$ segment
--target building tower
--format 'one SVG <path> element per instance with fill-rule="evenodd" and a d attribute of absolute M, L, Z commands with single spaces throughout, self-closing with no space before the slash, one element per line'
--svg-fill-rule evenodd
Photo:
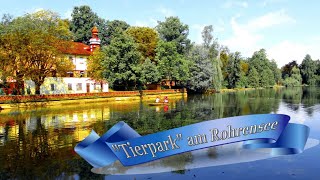
<path fill-rule="evenodd" d="M 89 40 L 90 44 L 90 50 L 92 53 L 95 49 L 100 47 L 101 41 L 98 36 L 98 30 L 96 26 L 94 26 L 91 31 L 92 33 L 92 38 Z"/>

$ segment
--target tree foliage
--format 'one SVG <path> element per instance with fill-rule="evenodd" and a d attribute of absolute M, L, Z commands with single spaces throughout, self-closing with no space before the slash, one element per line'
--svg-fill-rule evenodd
<path fill-rule="evenodd" d="M 236 85 L 240 79 L 241 75 L 241 64 L 240 66 L 241 57 L 239 52 L 235 52 L 237 53 L 231 53 L 229 56 L 229 62 L 227 67 L 228 75 L 228 84 L 229 88 L 235 88 L 236 86 Z"/>
<path fill-rule="evenodd" d="M 78 6 L 73 9 L 71 21 L 60 19 L 57 14 L 45 11 L 27 15 L 13 19 L 11 15 L 4 15 L 0 23 L 0 58 L 2 62 L 0 71 L 3 83 L 9 76 L 17 81 L 18 87 L 22 86 L 25 79 L 32 79 L 37 85 L 37 94 L 46 76 L 61 76 L 71 68 L 71 62 L 65 59 L 60 50 L 69 47 L 72 40 L 88 44 L 91 37 L 91 30 L 93 26 L 97 26 L 99 31 L 99 37 L 102 41 L 102 45 L 108 45 L 95 52 L 88 60 L 87 65 L 89 76 L 93 79 L 100 81 L 107 80 L 112 88 L 123 90 L 137 89 L 139 86 L 151 83 L 157 83 L 162 80 L 188 82 L 188 89 L 197 92 L 204 92 L 211 88 L 219 91 L 221 87 L 235 88 L 240 87 L 269 87 L 279 83 L 289 86 L 297 86 L 303 84 L 313 85 L 320 84 L 320 61 L 315 61 L 307 54 L 299 67 L 295 60 L 287 64 L 280 70 L 274 60 L 269 60 L 265 49 L 254 52 L 252 56 L 246 59 L 242 58 L 239 52 L 231 53 L 228 47 L 219 45 L 213 34 L 213 25 L 205 26 L 201 34 L 204 42 L 200 45 L 191 44 L 188 38 L 189 27 L 177 17 L 166 17 L 163 22 L 159 21 L 155 29 L 144 27 L 132 27 L 124 21 L 118 20 L 108 21 L 99 17 L 89 6 Z"/>
<path fill-rule="evenodd" d="M 139 67 L 142 57 L 135 42 L 134 42 L 133 38 L 124 33 L 115 37 L 111 40 L 110 45 L 102 49 L 103 53 L 105 53 L 105 57 L 102 61 L 103 72 L 103 76 L 109 83 L 111 88 L 119 89 L 122 90 L 137 89 L 137 85 L 139 85 Z"/>
<path fill-rule="evenodd" d="M 107 21 L 106 26 L 106 43 L 104 44 L 109 45 L 111 43 L 112 39 L 118 36 L 121 36 L 123 32 L 127 30 L 127 29 L 131 26 L 124 21 L 118 20 L 114 20 L 112 21 Z"/>
<path fill-rule="evenodd" d="M 175 45 L 178 53 L 181 54 L 185 54 L 188 50 L 190 47 L 190 40 L 188 39 L 189 29 L 188 25 L 182 23 L 178 17 L 166 17 L 165 21 L 163 22 L 159 21 L 157 26 L 156 29 L 158 32 L 161 39 L 166 42 L 174 42 Z"/>
<path fill-rule="evenodd" d="M 284 80 L 284 85 L 287 86 L 301 86 L 302 80 L 299 68 L 295 67 L 294 68 L 293 66 L 291 75 L 290 77 L 286 77 Z"/>
<path fill-rule="evenodd" d="M 274 75 L 274 80 L 275 82 L 273 83 L 277 84 L 281 84 L 282 83 L 282 79 L 281 70 L 278 68 L 276 63 L 275 60 L 272 60 L 270 65 L 270 69 Z"/>
<path fill-rule="evenodd" d="M 156 49 L 156 55 L 155 59 L 158 64 L 159 70 L 162 76 L 162 79 L 166 79 L 172 81 L 177 81 L 175 80 L 181 81 L 185 81 L 188 79 L 189 75 L 189 66 L 188 62 L 185 58 L 185 57 L 178 53 L 174 42 L 169 42 L 159 41 L 158 45 Z"/>
<path fill-rule="evenodd" d="M 139 79 L 142 84 L 150 84 L 159 82 L 161 75 L 158 69 L 157 65 L 148 58 L 141 64 L 140 71 L 140 79 Z"/>
<path fill-rule="evenodd" d="M 18 87 L 22 88 L 22 83 L 24 79 L 30 79 L 34 81 L 36 86 L 36 94 L 40 94 L 40 87 L 43 83 L 46 76 L 63 76 L 68 70 L 72 69 L 72 63 L 61 53 L 60 49 L 65 48 L 69 46 L 68 39 L 71 35 L 67 25 L 61 20 L 57 14 L 49 11 L 39 11 L 32 14 L 25 14 L 27 15 L 15 19 L 5 27 L 1 33 L 0 44 L 1 58 L 3 61 L 1 69 L 8 75 L 11 75 L 17 82 Z"/>
<path fill-rule="evenodd" d="M 202 32 L 203 46 L 202 44 L 203 48 L 204 48 L 208 50 L 208 55 L 207 55 L 211 62 L 212 66 L 212 86 L 216 91 L 220 91 L 220 89 L 222 85 L 223 78 L 222 69 L 222 63 L 219 57 L 219 46 L 218 42 L 214 39 L 212 25 L 208 25 L 210 26 L 205 26 Z"/>
<path fill-rule="evenodd" d="M 282 78 L 284 79 L 291 76 L 292 72 L 292 70 L 294 67 L 298 67 L 298 65 L 296 61 L 292 61 L 282 67 L 281 70 L 282 74 Z"/>
<path fill-rule="evenodd" d="M 250 69 L 248 73 L 248 86 L 251 87 L 255 88 L 259 87 L 259 75 L 256 69 L 254 68 L 256 67 L 250 67 Z"/>
<path fill-rule="evenodd" d="M 267 73 L 270 72 L 276 72 L 277 70 L 277 66 L 272 63 L 267 57 L 267 55 L 265 49 L 261 49 L 258 51 L 254 52 L 254 53 L 250 59 L 249 57 L 249 66 L 253 66 L 257 71 L 259 74 L 260 72 L 259 77 L 260 85 L 261 87 L 272 86 L 276 83 L 276 78 L 278 81 L 278 75 L 274 73 L 270 74 Z"/>
<path fill-rule="evenodd" d="M 202 33 L 203 45 L 207 48 L 209 48 L 211 44 L 212 40 L 213 42 L 213 37 L 212 32 L 213 34 L 213 29 L 212 25 L 208 25 L 210 26 L 205 26 L 204 29 L 203 28 L 201 35 Z"/>
<path fill-rule="evenodd" d="M 70 30 L 73 32 L 74 36 L 74 41 L 79 42 L 86 43 L 84 44 L 89 44 L 89 41 L 92 35 L 91 33 L 91 29 L 95 26 L 98 28 L 99 32 L 99 38 L 101 39 L 101 43 L 102 45 L 106 45 L 108 41 L 107 40 L 107 24 L 105 20 L 101 18 L 94 12 L 92 10 L 89 6 L 85 5 L 77 7 L 79 6 L 74 7 L 73 11 L 71 15 Z"/>
<path fill-rule="evenodd" d="M 311 85 L 315 85 L 317 80 L 316 72 L 317 70 L 317 66 L 316 62 L 312 60 L 310 55 L 308 53 L 303 60 L 300 66 L 300 69 L 302 77 L 302 83 L 305 84 Z"/>
<path fill-rule="evenodd" d="M 88 76 L 93 79 L 98 81 L 102 81 L 104 79 L 103 76 L 103 69 L 104 71 L 102 64 L 102 60 L 106 58 L 106 54 L 102 51 L 94 51 L 94 52 L 87 60 L 87 68 Z"/>
<path fill-rule="evenodd" d="M 191 91 L 198 92 L 202 93 L 207 91 L 211 86 L 212 88 L 213 78 L 213 67 L 211 59 L 209 57 L 209 52 L 208 48 L 206 48 L 203 46 L 197 45 L 192 47 L 189 54 L 189 58 L 192 63 L 192 65 L 190 68 L 190 78 L 188 82 L 188 87 Z"/>
<path fill-rule="evenodd" d="M 153 61 L 155 57 L 155 49 L 157 45 L 157 43 L 159 39 L 157 32 L 153 29 L 148 27 L 131 27 L 126 30 L 126 33 L 133 37 L 135 41 L 138 45 L 138 49 L 144 58 L 144 59 L 148 58 Z"/>

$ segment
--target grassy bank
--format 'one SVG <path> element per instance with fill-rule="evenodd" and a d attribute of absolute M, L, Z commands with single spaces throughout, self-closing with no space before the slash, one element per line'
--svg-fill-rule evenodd
<path fill-rule="evenodd" d="M 141 91 L 143 92 L 135 91 L 114 92 L 106 93 L 97 93 L 75 94 L 53 95 L 24 96 L 4 96 L 0 97 L 0 107 L 3 109 L 28 108 L 32 108 L 52 106 L 59 106 L 74 105 L 74 106 L 90 104 L 99 103 L 115 102 L 119 102 L 140 101 L 140 100 L 147 101 L 153 101 L 157 97 L 163 98 L 165 96 L 173 97 L 178 96 L 183 96 L 187 94 L 183 92 L 178 90 L 155 90 L 153 91 L 149 90 L 147 91 Z"/>
<path fill-rule="evenodd" d="M 284 86 L 276 85 L 272 87 L 265 87 L 249 88 L 241 88 L 227 89 L 225 88 L 220 90 L 219 92 L 223 93 L 228 92 L 234 92 L 243 91 L 247 91 L 259 89 L 274 88 L 274 89 L 286 87 Z"/>

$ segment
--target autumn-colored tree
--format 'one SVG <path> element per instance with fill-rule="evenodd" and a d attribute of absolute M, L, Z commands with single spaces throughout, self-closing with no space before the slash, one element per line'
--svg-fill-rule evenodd
<path fill-rule="evenodd" d="M 106 58 L 106 54 L 104 52 L 97 50 L 95 51 L 94 51 L 92 55 L 87 59 L 87 68 L 88 76 L 94 80 L 99 81 L 102 89 L 102 82 L 104 81 L 103 74 L 102 60 Z"/>
<path fill-rule="evenodd" d="M 159 38 L 157 33 L 154 29 L 147 27 L 131 27 L 126 30 L 126 33 L 132 37 L 138 45 L 138 49 L 142 55 L 144 59 L 149 58 L 150 60 L 154 60 L 155 56 L 155 49 L 157 45 Z"/>
<path fill-rule="evenodd" d="M 43 83 L 46 77 L 51 76 L 58 76 L 62 75 L 72 68 L 72 62 L 61 53 L 61 48 L 66 48 L 70 46 L 68 39 L 71 35 L 69 28 L 65 23 L 65 21 L 61 20 L 57 14 L 49 11 L 39 11 L 32 14 L 27 14 L 21 17 L 16 18 L 3 29 L 0 35 L 0 50 L 3 61 L 0 66 L 7 75 L 11 74 L 14 79 L 16 80 L 18 87 L 22 87 L 23 81 L 25 79 L 30 79 L 35 82 L 36 94 L 40 94 L 40 87 Z"/>

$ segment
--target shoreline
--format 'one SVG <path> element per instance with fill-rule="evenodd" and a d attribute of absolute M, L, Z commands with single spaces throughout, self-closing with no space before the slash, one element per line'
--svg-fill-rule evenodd
<path fill-rule="evenodd" d="M 175 99 L 177 98 L 186 97 L 188 93 L 179 91 L 177 92 L 173 92 L 161 91 L 153 92 L 147 91 L 149 92 L 144 92 L 142 95 L 138 94 L 122 94 L 118 96 L 96 97 L 86 97 L 88 98 L 83 97 L 71 99 L 46 99 L 43 101 L 27 101 L 23 102 L 5 103 L 0 103 L 0 106 L 3 112 L 5 110 L 23 109 L 46 108 L 47 108 L 59 106 L 68 106 L 72 105 L 76 106 L 81 105 L 92 105 L 96 103 L 113 103 L 124 102 L 147 101 L 154 101 L 155 97 L 160 97 L 162 100 L 164 96 L 168 96 L 170 100 L 171 99 Z"/>
<path fill-rule="evenodd" d="M 0 100 L 0 109 L 4 110 L 38 108 L 44 108 L 56 106 L 77 105 L 89 105 L 95 103 L 125 102 L 132 101 L 146 101 L 151 100 L 153 101 L 156 97 L 160 97 L 161 99 L 165 96 L 173 97 L 178 96 L 187 96 L 187 91 L 170 89 L 171 90 L 145 90 L 140 92 L 138 91 L 134 91 L 116 92 L 118 91 L 108 93 L 82 94 L 77 94 L 70 94 L 44 95 L 38 96 L 44 98 L 38 98 L 36 102 L 35 100 L 30 98 L 31 97 L 35 96 L 20 96 L 21 97 L 26 97 L 30 99 L 22 102 L 13 102 L 7 103 Z M 217 93 L 225 93 L 243 91 L 248 91 L 260 89 L 266 89 L 264 88 L 237 88 L 233 89 L 222 89 L 218 92 L 211 92 L 208 94 Z M 284 86 L 275 86 L 269 88 L 281 88 Z M 13 99 L 18 96 L 4 96 Z"/>

